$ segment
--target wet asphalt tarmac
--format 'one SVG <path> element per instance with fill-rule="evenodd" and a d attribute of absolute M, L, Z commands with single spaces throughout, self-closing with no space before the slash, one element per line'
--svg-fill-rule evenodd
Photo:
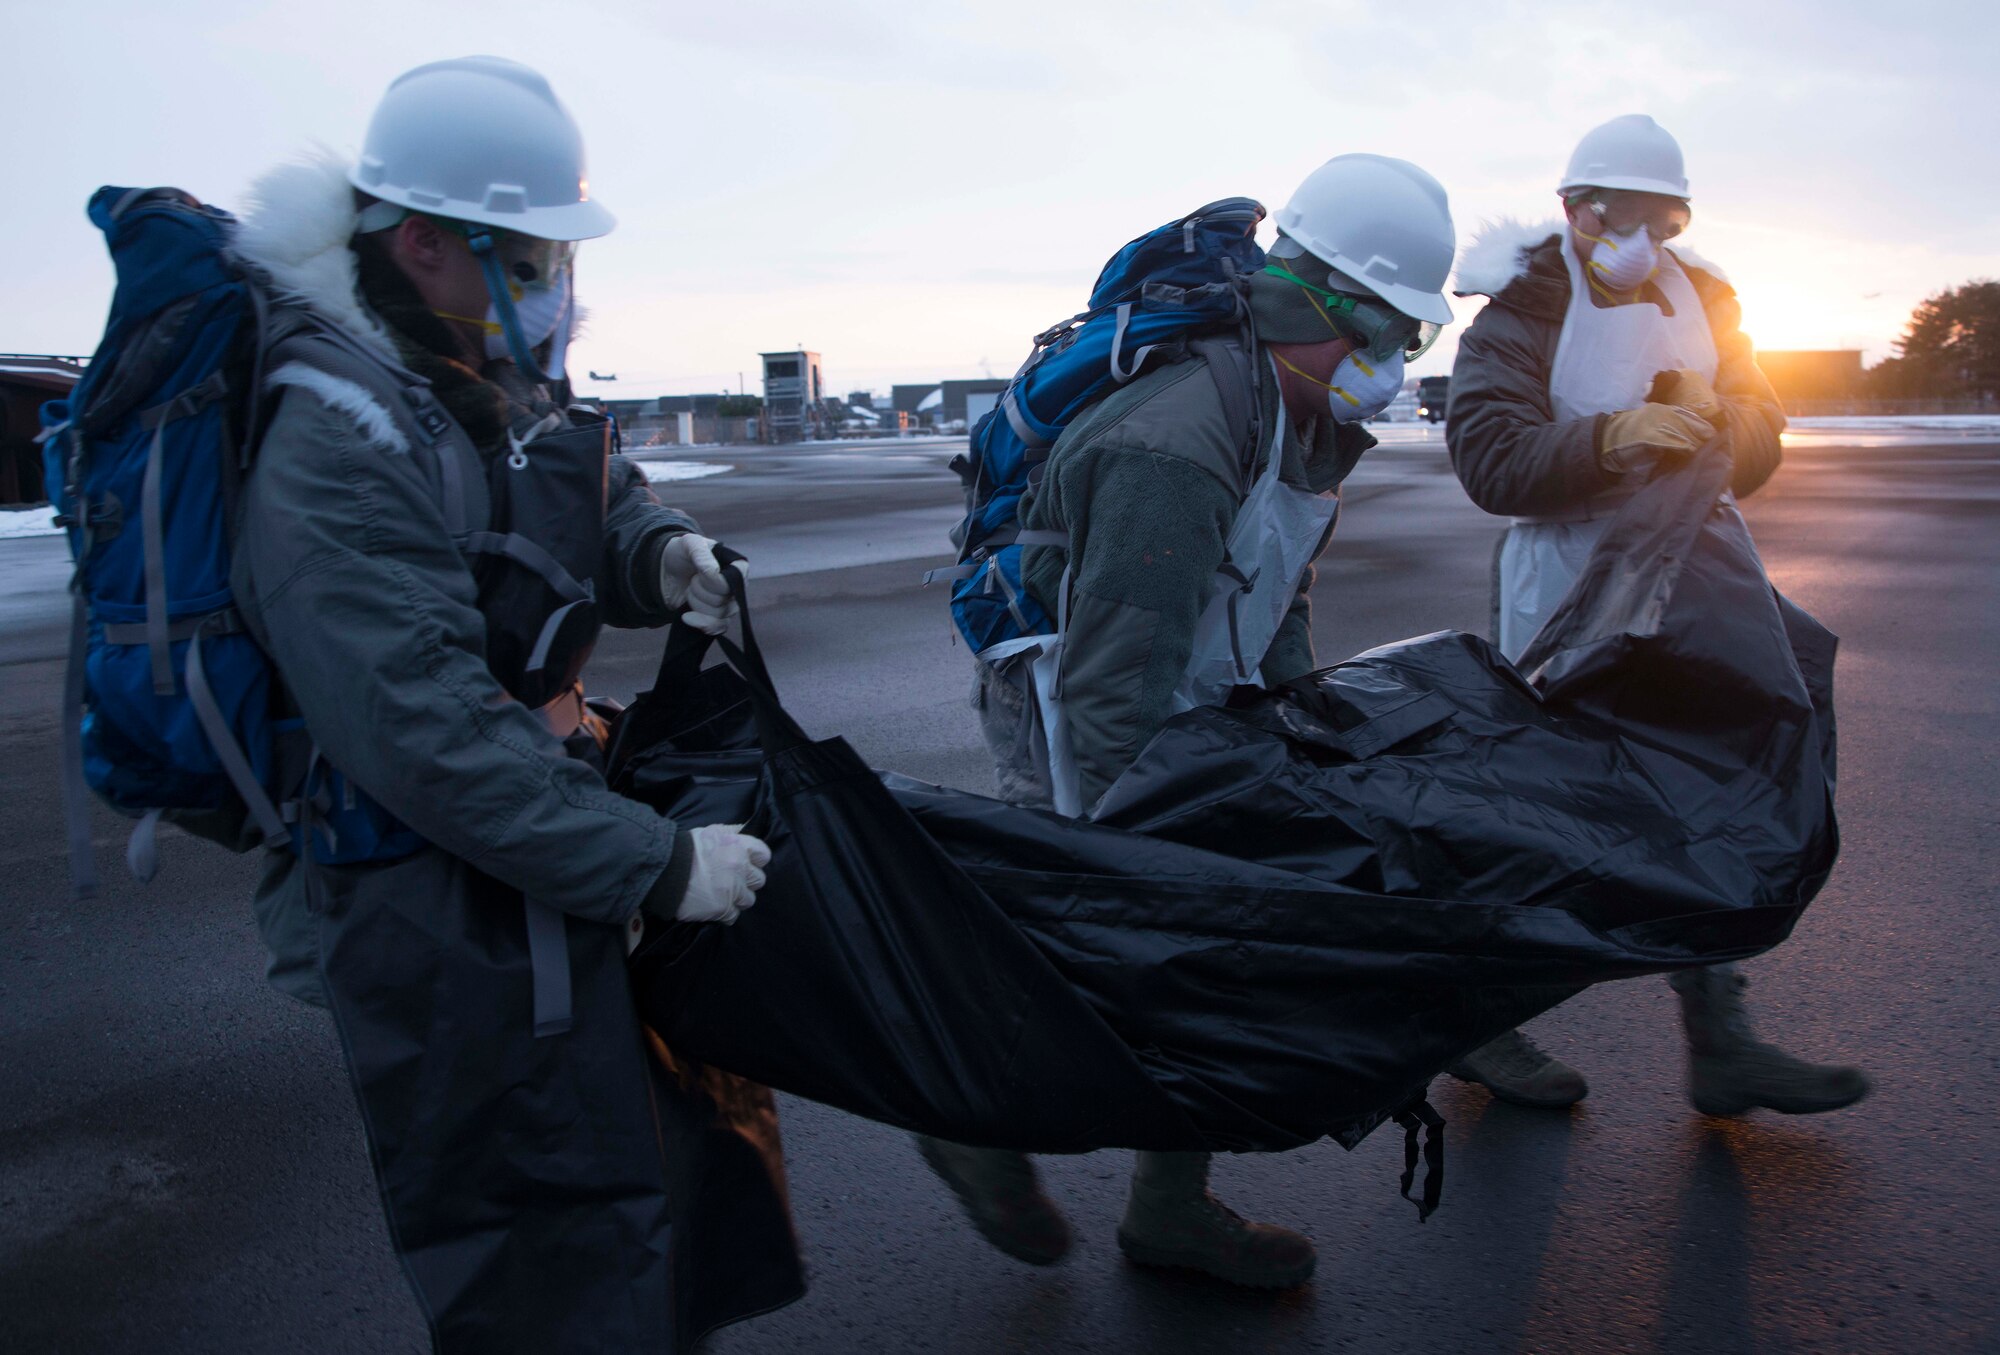
<path fill-rule="evenodd" d="M 813 1281 L 803 1302 L 714 1336 L 713 1352 L 1058 1351 L 2000 1351 L 2000 1127 L 1990 1109 L 2000 1077 L 2000 912 L 1994 884 L 2000 823 L 2000 444 L 1887 433 L 1795 437 L 1784 470 L 1745 510 L 1776 582 L 1838 633 L 1843 861 L 1789 943 L 1749 967 L 1764 1032 L 1798 1051 L 1865 1064 L 1878 1088 L 1862 1106 L 1824 1118 L 1705 1120 L 1685 1103 L 1672 995 L 1657 979 L 1596 988 L 1534 1024 L 1535 1035 L 1590 1076 L 1593 1094 L 1572 1113 L 1519 1111 L 1444 1079 L 1432 1098 L 1451 1123 L 1445 1207 L 1423 1226 L 1394 1192 L 1401 1143 L 1381 1133 L 1350 1155 L 1333 1146 L 1217 1161 L 1217 1191 L 1243 1213 L 1307 1230 L 1321 1246 L 1320 1274 L 1306 1289 L 1272 1297 L 1126 1266 L 1113 1241 L 1130 1154 L 1046 1160 L 1044 1176 L 1079 1238 L 1063 1265 L 1036 1271 L 986 1250 L 899 1133 L 802 1102 L 783 1105 L 794 1206 Z M 106 813 L 97 823 L 105 896 L 85 905 L 66 901 L 54 734 L 61 634 L 58 542 L 0 541 L 0 1352 L 404 1352 L 424 1349 L 423 1327 L 390 1252 L 333 1033 L 324 1017 L 264 989 L 248 905 L 256 864 L 184 838 L 163 841 L 161 876 L 144 889 L 116 874 L 122 826 Z M 957 508 L 947 442 L 689 455 L 731 471 L 660 488 L 752 558 L 761 637 L 790 706 L 809 731 L 844 733 L 874 764 L 984 790 L 963 647 L 954 644 L 939 592 L 914 586 Z M 1468 505 L 1433 440 L 1402 428 L 1358 471 L 1314 597 L 1323 660 L 1424 630 L 1484 627 L 1495 522 Z M 615 634 L 593 663 L 593 688 L 625 696 L 648 683 L 657 638 Z"/>

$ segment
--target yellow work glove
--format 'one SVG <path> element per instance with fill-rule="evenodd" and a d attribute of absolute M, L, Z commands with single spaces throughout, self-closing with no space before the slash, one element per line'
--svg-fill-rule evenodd
<path fill-rule="evenodd" d="M 1726 411 L 1709 380 L 1699 372 L 1687 368 L 1662 374 L 1658 389 L 1652 398 L 1657 401 L 1693 411 L 1719 431 L 1723 425 Z"/>
<path fill-rule="evenodd" d="M 1611 415 L 1603 422 L 1597 454 L 1600 466 L 1609 473 L 1624 474 L 1646 470 L 1662 460 L 1679 462 L 1692 454 L 1713 436 L 1712 426 L 1698 413 L 1678 405 L 1650 403 Z"/>

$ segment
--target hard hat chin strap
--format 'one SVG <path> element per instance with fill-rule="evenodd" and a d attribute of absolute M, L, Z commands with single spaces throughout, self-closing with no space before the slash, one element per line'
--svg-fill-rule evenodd
<path fill-rule="evenodd" d="M 511 355 L 517 366 L 530 380 L 539 384 L 552 384 L 558 379 L 545 372 L 536 360 L 522 330 L 515 307 L 511 287 L 491 231 L 477 227 L 466 235 L 468 245 L 480 264 L 490 299 Z"/>

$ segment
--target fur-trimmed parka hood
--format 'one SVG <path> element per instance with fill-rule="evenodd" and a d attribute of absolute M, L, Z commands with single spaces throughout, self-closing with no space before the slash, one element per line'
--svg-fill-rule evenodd
<path fill-rule="evenodd" d="M 393 363 L 398 360 L 397 346 L 381 322 L 362 301 L 358 283 L 358 264 L 351 243 L 357 223 L 356 195 L 347 178 L 345 162 L 322 147 L 301 160 L 272 169 L 252 183 L 234 244 L 238 257 L 268 277 L 275 300 L 303 306 Z"/>
<path fill-rule="evenodd" d="M 483 450 L 502 443 L 509 418 L 511 364 L 490 376 L 461 361 L 457 341 L 373 240 L 355 240 L 359 206 L 343 159 L 321 147 L 300 160 L 274 168 L 253 182 L 235 240 L 236 257 L 266 277 L 275 302 L 308 309 L 317 319 L 345 333 L 382 358 L 424 378 L 452 416 Z M 304 386 L 351 415 L 382 445 L 394 444 L 393 421 L 361 388 L 293 362 L 270 375 L 272 386 Z M 541 397 L 526 389 L 517 398 L 530 409 Z M 572 322 L 572 340 L 581 327 L 581 307 Z"/>
<path fill-rule="evenodd" d="M 1560 322 L 1567 308 L 1570 288 L 1568 274 L 1560 251 L 1565 222 L 1559 217 L 1532 224 L 1504 217 L 1485 224 L 1460 256 L 1454 280 L 1454 294 L 1463 297 L 1482 295 L 1519 311 Z M 1734 295 L 1724 272 L 1679 242 L 1667 249 L 1683 265 L 1705 302 L 1719 291 Z"/>

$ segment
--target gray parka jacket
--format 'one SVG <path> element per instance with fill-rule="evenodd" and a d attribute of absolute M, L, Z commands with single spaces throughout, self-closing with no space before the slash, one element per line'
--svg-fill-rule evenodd
<path fill-rule="evenodd" d="M 324 757 L 432 846 L 407 861 L 317 869 L 331 888 L 400 891 L 434 889 L 469 866 L 561 912 L 600 923 L 623 924 L 672 866 L 684 888 L 688 852 L 676 863 L 676 828 L 652 810 L 609 791 L 596 769 L 571 757 L 535 714 L 510 697 L 487 667 L 474 575 L 446 529 L 429 448 L 415 448 L 366 389 L 316 371 L 291 365 L 269 377 L 278 404 L 241 500 L 233 583 L 248 628 L 270 655 Z M 246 218 L 238 249 L 270 276 L 278 292 L 393 362 L 397 352 L 382 325 L 356 296 L 350 196 L 341 182 L 331 194 L 304 167 L 267 182 L 263 207 Z M 660 506 L 635 464 L 612 458 L 604 556 L 594 587 L 605 618 L 612 625 L 653 627 L 671 619 L 659 599 L 656 559 L 666 536 L 693 528 L 690 518 Z M 290 851 L 272 852 L 256 904 L 276 987 L 309 1001 L 320 1001 L 308 912 L 307 871 Z M 467 503 L 475 526 L 485 513 L 485 487 L 471 484 Z"/>
<path fill-rule="evenodd" d="M 1204 359 L 1194 355 L 1143 375 L 1085 412 L 1056 441 L 1038 484 L 1022 501 L 1025 528 L 1068 532 L 1069 548 L 1037 547 L 1024 550 L 1024 579 L 1037 601 L 1055 616 L 1065 563 L 1073 566 L 1062 682 L 1083 804 L 1092 805 L 1140 752 L 1170 713 L 1170 698 L 1191 657 L 1194 633 L 1245 492 L 1239 437 L 1225 419 L 1220 393 Z M 1361 426 L 1315 421 L 1304 437 L 1286 420 L 1280 477 L 1289 484 L 1322 493 L 1338 486 L 1374 439 Z M 1309 595 L 1315 572 L 1307 568 L 1294 603 L 1263 661 L 1263 676 L 1272 684 L 1298 677 L 1314 667 Z M 1278 418 L 1276 384 L 1259 349 L 1264 429 Z"/>
<path fill-rule="evenodd" d="M 401 859 L 342 866 L 302 863 L 288 850 L 274 851 L 256 903 L 279 987 L 329 1006 L 355 1089 L 390 1233 L 439 1352 L 686 1351 L 714 1326 L 783 1305 L 803 1291 L 770 1092 L 648 1046 L 632 1001 L 625 924 L 649 893 L 672 905 L 686 888 L 686 840 L 649 808 L 615 795 L 493 677 L 474 576 L 446 525 L 430 446 L 416 447 L 364 385 L 302 362 L 271 373 L 281 401 L 243 492 L 233 581 L 240 611 L 270 655 L 325 757 L 430 845 Z M 237 240 L 240 252 L 268 274 L 281 302 L 302 303 L 358 343 L 390 343 L 356 292 L 353 195 L 341 166 L 296 166 L 269 177 Z M 593 579 L 599 612 L 615 625 L 666 621 L 656 585 L 658 549 L 692 524 L 656 503 L 635 466 L 612 460 L 603 551 Z M 481 451 L 505 453 L 510 407 L 532 399 L 507 367 L 488 369 L 509 391 L 405 349 L 441 405 Z M 419 344 L 427 309 L 378 278 L 373 304 Z M 481 486 L 466 485 L 469 526 L 488 512 Z"/>
<path fill-rule="evenodd" d="M 1491 514 L 1523 516 L 1557 513 L 1580 506 L 1618 482 L 1597 463 L 1599 431 L 1604 415 L 1558 423 L 1553 413 L 1548 380 L 1569 301 L 1570 283 L 1559 249 L 1559 222 L 1536 228 L 1495 227 L 1470 246 L 1458 272 L 1459 295 L 1485 294 L 1492 298 L 1461 338 L 1451 380 L 1446 436 L 1454 468 L 1472 501 Z M 1779 465 L 1784 414 L 1740 327 L 1740 307 L 1733 289 L 1717 270 L 1681 247 L 1672 247 L 1703 304 L 1719 356 L 1714 388 L 1726 411 L 1729 442 L 1735 465 L 1732 487 L 1740 498 L 1760 488 Z"/>

